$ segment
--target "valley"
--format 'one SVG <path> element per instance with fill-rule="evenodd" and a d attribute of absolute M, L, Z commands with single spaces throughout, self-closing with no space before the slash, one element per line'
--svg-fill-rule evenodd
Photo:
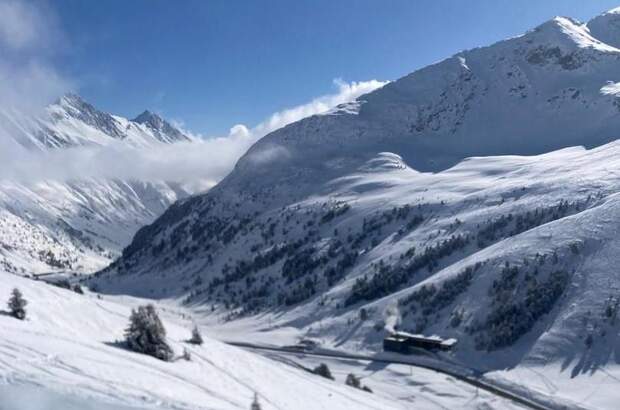
<path fill-rule="evenodd" d="M 10 394 L 10 406 L 0 399 L 0 410 L 13 410 L 36 391 L 44 409 L 65 402 L 77 408 L 196 409 L 256 409 L 253 400 L 266 409 L 615 409 L 620 378 L 620 277 L 616 267 L 620 265 L 620 9 L 613 9 L 586 22 L 558 16 L 519 36 L 461 52 L 399 78 L 343 103 L 340 98 L 312 100 L 310 114 L 257 138 L 242 124 L 248 148 L 226 176 L 183 181 L 166 168 L 150 175 L 132 155 L 180 145 L 184 150 L 164 150 L 164 162 L 201 144 L 195 136 L 148 110 L 131 120 L 99 110 L 76 94 L 67 94 L 36 115 L 0 109 L 0 131 L 16 154 L 52 164 L 83 156 L 88 166 L 102 158 L 92 153 L 105 147 L 104 164 L 117 173 L 65 174 L 63 170 L 33 179 L 28 165 L 0 174 L 0 300 L 18 288 L 28 302 L 26 317 L 0 311 L 0 397 Z M 416 346 L 386 348 L 386 341 L 399 335 Z M 120 169 L 132 161 L 138 163 L 135 175 Z M 195 333 L 204 334 L 204 343 L 194 343 Z"/>

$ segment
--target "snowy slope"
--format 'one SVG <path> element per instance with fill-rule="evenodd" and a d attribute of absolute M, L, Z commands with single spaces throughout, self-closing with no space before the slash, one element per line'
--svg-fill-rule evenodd
<path fill-rule="evenodd" d="M 139 228 L 155 219 L 172 203 L 191 193 L 177 184 L 160 181 L 120 180 L 85 178 L 77 175 L 70 181 L 49 179 L 45 174 L 36 178 L 26 178 L 22 181 L 0 179 L 0 266 L 9 271 L 27 274 L 55 271 L 90 272 L 103 268 L 119 255 L 121 249 L 126 246 Z M 74 94 L 69 93 L 37 115 L 7 111 L 0 113 L 0 139 L 4 148 L 17 145 L 16 152 L 46 152 L 88 146 L 105 146 L 115 143 L 117 147 L 130 146 L 137 149 L 178 142 L 189 142 L 193 140 L 155 114 L 147 111 L 132 121 L 100 111 Z M 40 161 L 47 160 L 43 154 Z"/>
<path fill-rule="evenodd" d="M 573 376 L 610 371 L 617 373 L 618 325 L 616 318 L 620 284 L 616 275 L 618 236 L 614 222 L 618 208 L 618 131 L 620 127 L 619 77 L 620 50 L 596 37 L 596 20 L 587 25 L 560 16 L 519 37 L 462 53 L 413 73 L 326 114 L 305 119 L 265 136 L 242 157 L 231 174 L 208 193 L 174 205 L 153 224 L 140 230 L 119 259 L 91 282 L 103 291 L 154 297 L 183 297 L 184 303 L 204 309 L 205 315 L 230 327 L 247 319 L 262 332 L 289 326 L 297 336 L 318 337 L 327 345 L 362 351 L 380 349 L 382 338 L 395 321 L 408 330 L 456 337 L 461 341 L 451 359 L 488 371 L 526 365 L 558 364 Z M 615 33 L 613 25 L 606 25 L 606 40 Z"/>
<path fill-rule="evenodd" d="M 122 408 L 216 410 L 248 409 L 254 393 L 258 394 L 263 409 L 311 410 L 316 409 L 406 409 L 413 405 L 420 409 L 460 408 L 471 409 L 482 407 L 492 409 L 516 408 L 508 402 L 477 391 L 471 387 L 429 371 L 419 370 L 414 374 L 402 366 L 391 366 L 375 369 L 365 369 L 358 363 L 330 363 L 335 371 L 336 381 L 330 381 L 307 372 L 299 366 L 314 366 L 313 362 L 297 364 L 280 360 L 272 360 L 221 343 L 207 337 L 203 346 L 193 346 L 183 342 L 188 338 L 192 323 L 185 311 L 164 305 L 158 307 L 168 334 L 168 340 L 178 356 L 187 348 L 191 353 L 191 361 L 180 360 L 165 362 L 123 349 L 115 342 L 122 339 L 131 307 L 147 302 L 127 297 L 98 299 L 94 294 L 81 295 L 40 282 L 0 272 L 0 295 L 8 295 L 13 287 L 19 287 L 29 303 L 27 321 L 19 321 L 5 314 L 0 315 L 0 409 L 17 410 L 33 408 L 52 409 L 54 403 L 66 403 L 77 408 L 103 409 Z M 372 394 L 344 386 L 344 377 L 351 371 L 365 375 L 364 382 L 376 391 Z M 203 334 L 211 336 L 209 328 L 203 328 Z M 42 401 L 37 408 L 33 400 Z"/>
<path fill-rule="evenodd" d="M 0 183 L 0 264 L 6 270 L 22 274 L 45 273 L 53 271 L 92 272 L 104 267 L 117 257 L 138 229 L 158 216 L 173 202 L 188 195 L 186 190 L 172 183 L 89 179 L 83 179 L 70 182 L 45 181 L 29 184 L 17 184 L 5 181 Z"/>

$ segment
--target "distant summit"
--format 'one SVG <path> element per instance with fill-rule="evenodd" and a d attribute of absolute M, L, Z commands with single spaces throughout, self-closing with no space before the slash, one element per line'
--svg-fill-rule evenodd
<path fill-rule="evenodd" d="M 131 121 L 143 124 L 149 123 L 150 124 L 162 124 L 164 121 L 160 116 L 148 110 L 145 110 Z"/>
<path fill-rule="evenodd" d="M 62 109 L 64 113 L 73 118 L 101 131 L 116 139 L 124 139 L 124 136 L 117 122 L 112 115 L 99 110 L 76 94 L 72 93 L 67 93 L 59 99 L 55 105 Z M 57 116 L 57 119 L 61 120 L 62 116 Z"/>
<path fill-rule="evenodd" d="M 191 141 L 189 137 L 166 121 L 158 115 L 148 110 L 146 110 L 131 121 L 145 126 L 152 131 L 155 138 L 162 142 L 166 142 Z"/>
<path fill-rule="evenodd" d="M 592 36 L 605 43 L 616 48 L 620 48 L 620 7 L 619 7 L 602 14 L 594 18 L 587 23 L 587 26 Z"/>
<path fill-rule="evenodd" d="M 26 148 L 43 150 L 53 148 L 63 148 L 94 145 L 103 146 L 120 141 L 134 147 L 148 146 L 158 142 L 168 144 L 183 141 L 191 141 L 191 138 L 159 116 L 147 110 L 133 120 L 105 112 L 100 110 L 75 93 L 67 93 L 48 106 L 42 114 L 35 116 L 25 113 L 14 111 L 0 112 L 0 129 L 6 128 L 7 135 Z"/>

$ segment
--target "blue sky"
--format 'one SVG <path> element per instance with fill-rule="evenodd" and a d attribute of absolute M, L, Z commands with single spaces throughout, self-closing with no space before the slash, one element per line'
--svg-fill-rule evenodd
<path fill-rule="evenodd" d="M 391 80 L 464 49 L 487 44 L 511 36 L 517 35 L 556 15 L 565 15 L 584 20 L 619 5 L 620 1 L 590 0 L 433 0 L 267 0 L 263 1 L 203 0 L 108 0 L 104 1 L 54 0 L 45 5 L 56 17 L 58 30 L 62 32 L 62 48 L 51 57 L 56 70 L 75 84 L 80 94 L 102 109 L 132 118 L 147 107 L 169 118 L 183 121 L 187 128 L 205 135 L 224 135 L 236 122 L 253 126 L 276 111 L 303 103 L 317 96 L 334 92 L 333 79 L 340 78 L 346 81 Z"/>

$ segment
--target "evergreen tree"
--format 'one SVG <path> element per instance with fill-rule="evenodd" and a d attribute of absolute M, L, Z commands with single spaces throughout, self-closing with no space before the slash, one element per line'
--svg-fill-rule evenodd
<path fill-rule="evenodd" d="M 258 400 L 258 396 L 256 392 L 254 395 L 254 397 L 253 402 L 252 402 L 250 410 L 261 410 L 262 408 Z"/>
<path fill-rule="evenodd" d="M 357 388 L 361 388 L 361 384 L 360 379 L 353 374 L 351 373 L 349 373 L 346 378 L 345 383 L 346 385 Z"/>
<path fill-rule="evenodd" d="M 203 339 L 199 330 L 196 325 L 194 326 L 191 337 L 188 342 L 194 344 L 198 345 L 202 345 L 203 343 Z"/>
<path fill-rule="evenodd" d="M 367 392 L 372 393 L 372 390 L 367 386 L 361 384 L 361 382 L 360 378 L 356 376 L 352 373 L 349 373 L 346 378 L 345 383 L 347 385 Z"/>
<path fill-rule="evenodd" d="M 21 292 L 15 287 L 12 292 L 11 296 L 8 302 L 8 307 L 10 311 L 11 315 L 20 320 L 24 320 L 26 316 L 26 312 L 25 307 L 27 305 L 27 301 L 23 297 Z"/>
<path fill-rule="evenodd" d="M 148 354 L 161 360 L 168 361 L 172 359 L 173 354 L 172 350 L 165 340 L 166 332 L 164 327 L 155 310 L 154 306 L 150 304 L 145 306 L 139 306 L 137 310 L 132 310 L 129 327 L 126 329 L 125 334 L 127 346 L 132 350 L 141 353 Z"/>
<path fill-rule="evenodd" d="M 334 380 L 334 377 L 333 377 L 329 368 L 326 364 L 322 363 L 320 365 L 316 367 L 313 371 L 315 374 L 319 375 L 328 379 Z"/>

